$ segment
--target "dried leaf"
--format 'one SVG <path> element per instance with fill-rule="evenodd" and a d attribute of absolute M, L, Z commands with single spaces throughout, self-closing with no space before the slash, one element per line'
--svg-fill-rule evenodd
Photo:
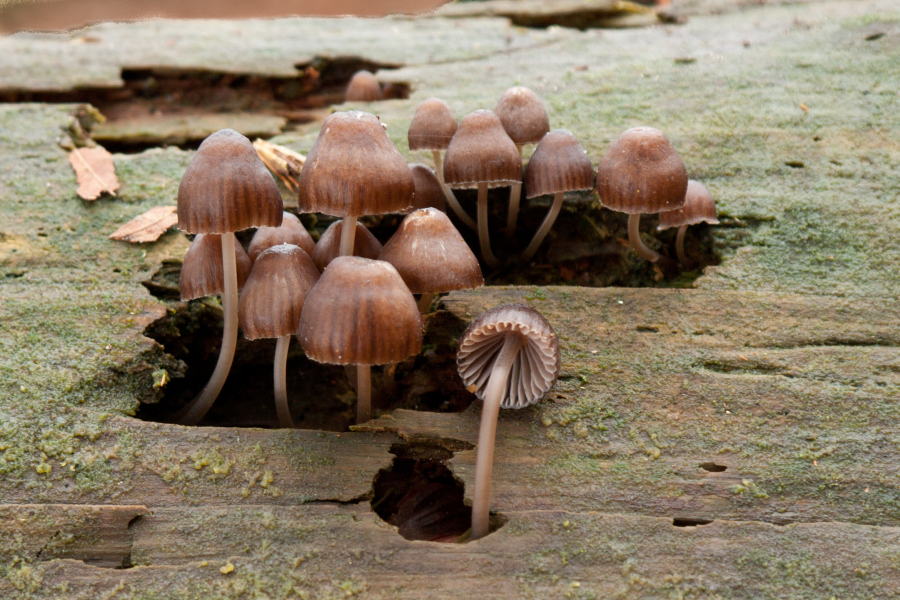
<path fill-rule="evenodd" d="M 253 145 L 262 161 L 275 175 L 279 177 L 289 190 L 296 191 L 298 184 L 298 177 L 307 157 L 289 149 L 258 138 Z"/>
<path fill-rule="evenodd" d="M 77 192 L 80 197 L 86 200 L 95 200 L 104 192 L 114 195 L 119 186 L 114 167 L 112 155 L 101 146 L 91 148 L 77 148 L 69 153 L 69 160 L 76 173 L 79 186 Z"/>
<path fill-rule="evenodd" d="M 142 243 L 155 241 L 172 226 L 176 225 L 178 220 L 175 206 L 158 206 L 136 217 L 121 227 L 109 237 L 111 239 L 135 243 Z"/>

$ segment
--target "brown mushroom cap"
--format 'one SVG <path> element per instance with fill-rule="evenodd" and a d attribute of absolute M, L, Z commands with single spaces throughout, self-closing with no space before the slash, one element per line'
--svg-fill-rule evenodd
<path fill-rule="evenodd" d="M 521 335 L 525 342 L 512 367 L 501 404 L 502 408 L 521 408 L 536 403 L 555 383 L 560 369 L 561 357 L 558 338 L 550 325 L 538 311 L 524 305 L 508 304 L 490 309 L 474 320 L 464 332 L 459 345 L 457 360 L 459 373 L 468 389 L 482 399 L 490 377 L 492 369 L 508 335 Z"/>
<path fill-rule="evenodd" d="M 681 208 L 671 211 L 664 211 L 659 214 L 659 221 L 658 230 L 696 224 L 703 222 L 711 224 L 719 224 L 715 202 L 707 188 L 702 184 L 694 180 L 689 180 L 684 204 Z"/>
<path fill-rule="evenodd" d="M 446 212 L 446 201 L 443 190 L 434 170 L 424 164 L 418 163 L 409 164 L 415 187 L 414 203 L 412 208 L 408 212 L 424 208 L 435 208 L 442 212 Z"/>
<path fill-rule="evenodd" d="M 417 107 L 408 131 L 409 150 L 446 150 L 458 126 L 456 119 L 447 103 L 439 98 L 432 97 L 421 102 Z"/>
<path fill-rule="evenodd" d="M 299 207 L 302 212 L 320 212 L 339 217 L 395 213 L 409 208 L 413 202 L 414 185 L 408 166 L 389 138 L 377 117 L 364 111 L 335 112 L 325 119 L 317 139 L 308 155 L 299 179 Z"/>
<path fill-rule="evenodd" d="M 221 233 L 238 231 L 252 227 L 268 226 L 275 227 L 281 224 L 283 207 L 281 195 L 273 178 L 246 137 L 231 129 L 223 129 L 206 138 L 191 161 L 179 185 L 177 203 L 178 227 L 189 233 Z"/>
<path fill-rule="evenodd" d="M 319 270 L 323 271 L 329 263 L 339 255 L 343 221 L 336 221 L 329 226 L 320 238 L 311 256 L 314 263 Z M 354 255 L 371 259 L 377 259 L 382 249 L 382 245 L 365 226 L 357 221 L 354 242 Z"/>
<path fill-rule="evenodd" d="M 611 146 L 600 162 L 597 178 L 597 187 L 602 205 L 613 210 L 630 214 L 645 214 L 673 210 L 683 205 L 688 181 L 685 165 L 666 136 L 657 129 L 649 127 L 637 127 L 625 131 Z"/>
<path fill-rule="evenodd" d="M 298 332 L 302 309 L 307 296 L 319 277 L 319 273 L 308 254 L 298 246 L 291 244 L 279 244 L 271 247 L 261 253 L 255 262 L 240 297 L 239 306 L 239 321 L 245 337 L 250 340 L 265 338 L 278 338 Z"/>
<path fill-rule="evenodd" d="M 500 119 L 504 128 L 516 145 L 537 144 L 549 131 L 549 118 L 545 107 L 537 95 L 530 89 L 516 85 L 506 90 L 498 101 L 494 111 Z"/>
<path fill-rule="evenodd" d="M 387 243 L 378 259 L 391 263 L 397 270 L 412 293 L 441 293 L 459 289 L 470 289 L 482 286 L 484 282 L 478 261 L 467 244 L 445 214 L 433 208 L 416 210 L 405 218 L 396 232 Z"/>
<path fill-rule="evenodd" d="M 180 275 L 180 284 L 181 300 L 186 301 L 207 296 L 220 295 L 224 290 L 224 277 L 222 255 L 222 243 L 220 234 L 197 234 L 184 258 Z M 238 288 L 242 288 L 251 271 L 252 262 L 240 244 L 236 242 L 235 249 Z"/>
<path fill-rule="evenodd" d="M 507 186 L 521 181 L 522 171 L 522 162 L 520 153 L 504 129 L 500 120 L 492 111 L 482 109 L 473 112 L 463 118 L 447 149 L 444 165 L 444 180 L 451 188 L 475 188 L 481 183 L 486 183 L 490 187 Z"/>
<path fill-rule="evenodd" d="M 526 168 L 525 185 L 527 198 L 562 192 L 593 189 L 594 185 L 594 177 L 593 168 L 589 156 L 572 133 L 564 129 L 557 129 L 546 134 L 538 145 Z"/>
<path fill-rule="evenodd" d="M 412 295 L 393 266 L 385 262 L 357 257 L 341 256 L 332 261 L 308 296 L 302 313 L 298 337 L 308 357 L 320 363 L 375 365 L 401 361 L 420 352 L 422 345 L 422 327 L 420 314 Z"/>
<path fill-rule="evenodd" d="M 308 254 L 312 254 L 316 243 L 302 224 L 297 216 L 284 211 L 282 223 L 279 227 L 260 227 L 251 240 L 248 251 L 251 261 L 255 262 L 260 254 L 270 247 L 282 244 L 291 244 L 299 246 Z"/>
<path fill-rule="evenodd" d="M 353 75 L 346 89 L 345 96 L 345 101 L 349 102 L 354 101 L 369 102 L 383 99 L 383 93 L 380 85 L 375 76 L 370 72 L 366 70 L 360 70 Z"/>

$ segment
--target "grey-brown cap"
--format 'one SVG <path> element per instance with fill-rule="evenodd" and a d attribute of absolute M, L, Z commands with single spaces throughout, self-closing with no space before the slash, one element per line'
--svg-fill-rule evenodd
<path fill-rule="evenodd" d="M 456 119 L 447 103 L 439 98 L 432 97 L 421 102 L 417 107 L 408 131 L 409 150 L 446 150 L 458 126 Z"/>
<path fill-rule="evenodd" d="M 259 255 L 245 284 L 239 300 L 239 321 L 246 339 L 277 338 L 298 332 L 301 313 L 307 296 L 319 278 L 319 273 L 308 254 L 298 246 L 291 244 L 273 245 Z"/>
<path fill-rule="evenodd" d="M 383 93 L 380 85 L 375 76 L 370 72 L 366 70 L 360 70 L 353 75 L 346 89 L 345 96 L 345 101 L 349 102 L 352 101 L 369 102 L 383 99 Z"/>
<path fill-rule="evenodd" d="M 238 231 L 252 227 L 269 226 L 276 227 L 281 224 L 283 209 L 282 197 L 273 178 L 246 137 L 231 129 L 223 129 L 206 138 L 189 164 L 179 186 L 177 198 L 178 227 L 189 233 L 221 233 Z"/>
<path fill-rule="evenodd" d="M 498 117 L 492 111 L 481 109 L 473 112 L 463 118 L 447 149 L 444 165 L 444 180 L 451 188 L 476 188 L 481 183 L 486 183 L 490 187 L 506 186 L 522 181 L 522 162 L 520 153 L 504 129 Z"/>
<path fill-rule="evenodd" d="M 224 275 L 222 257 L 222 243 L 220 234 L 197 234 L 183 260 L 180 276 L 180 290 L 182 302 L 202 297 L 222 294 L 224 290 Z M 244 249 L 239 243 L 235 243 L 235 252 L 238 288 L 242 288 L 251 271 L 252 263 Z"/>
<path fill-rule="evenodd" d="M 413 296 L 393 266 L 386 262 L 356 257 L 341 256 L 332 261 L 308 296 L 302 313 L 298 337 L 308 357 L 320 363 L 376 365 L 402 361 L 420 352 L 422 345 L 422 329 L 421 318 Z"/>
<path fill-rule="evenodd" d="M 248 254 L 251 260 L 255 262 L 260 253 L 271 247 L 282 244 L 292 244 L 300 247 L 308 254 L 312 253 L 316 243 L 295 214 L 284 212 L 282 223 L 279 227 L 260 227 L 256 232 L 251 240 L 248 250 Z"/>
<path fill-rule="evenodd" d="M 415 187 L 415 191 L 413 207 L 403 212 L 412 212 L 419 209 L 426 208 L 436 208 L 442 212 L 446 212 L 446 201 L 442 187 L 434 170 L 426 165 L 419 163 L 414 163 L 409 165 Z"/>
<path fill-rule="evenodd" d="M 682 206 L 687 188 L 688 177 L 685 165 L 666 136 L 657 129 L 649 127 L 636 127 L 623 132 L 600 161 L 597 178 L 597 189 L 602 205 L 613 210 L 630 214 L 646 214 L 674 210 Z"/>
<path fill-rule="evenodd" d="M 433 208 L 416 210 L 406 217 L 381 252 L 379 259 L 391 263 L 397 270 L 412 293 L 441 293 L 461 289 L 470 289 L 482 286 L 484 281 L 478 260 L 457 230 L 445 214 Z"/>
<path fill-rule="evenodd" d="M 319 239 L 311 256 L 314 263 L 319 270 L 323 271 L 329 263 L 339 255 L 343 221 L 336 221 L 329 226 Z M 382 245 L 365 226 L 357 221 L 354 242 L 354 255 L 371 259 L 377 259 L 382 249 Z"/>
<path fill-rule="evenodd" d="M 317 139 L 308 155 L 299 179 L 299 211 L 304 212 L 320 212 L 339 217 L 395 213 L 409 208 L 413 202 L 414 184 L 406 162 L 389 138 L 377 117 L 361 111 L 335 112 L 325 119 Z"/>
<path fill-rule="evenodd" d="M 501 404 L 502 408 L 521 408 L 535 403 L 556 383 L 561 363 L 559 341 L 551 326 L 539 312 L 527 306 L 518 304 L 507 304 L 490 309 L 474 320 L 465 331 L 460 342 L 457 359 L 459 373 L 467 389 L 482 399 L 489 380 L 493 366 L 508 336 L 513 335 L 521 336 L 524 343 L 511 369 Z"/>
<path fill-rule="evenodd" d="M 681 208 L 671 211 L 666 211 L 659 213 L 659 220 L 658 231 L 674 227 L 697 224 L 704 222 L 711 224 L 719 224 L 715 202 L 707 188 L 702 184 L 694 180 L 689 180 L 684 204 Z"/>
<path fill-rule="evenodd" d="M 500 119 L 504 128 L 516 145 L 537 144 L 550 129 L 547 111 L 540 99 L 532 90 L 519 86 L 514 86 L 506 90 L 498 101 L 494 111 Z"/>
<path fill-rule="evenodd" d="M 541 140 L 527 165 L 524 184 L 527 198 L 562 192 L 593 189 L 594 185 L 593 166 L 587 153 L 569 130 L 558 129 L 550 132 Z"/>

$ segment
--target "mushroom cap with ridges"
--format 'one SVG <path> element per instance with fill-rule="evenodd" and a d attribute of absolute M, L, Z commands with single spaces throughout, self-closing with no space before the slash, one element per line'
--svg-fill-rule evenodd
<path fill-rule="evenodd" d="M 343 221 L 337 221 L 331 224 L 322 235 L 316 245 L 311 257 L 319 271 L 323 271 L 331 261 L 339 255 Z M 365 226 L 357 221 L 354 242 L 354 256 L 372 259 L 377 259 L 382 249 L 382 245 Z"/>
<path fill-rule="evenodd" d="M 319 273 L 308 254 L 296 244 L 281 244 L 270 247 L 259 255 L 241 293 L 239 303 L 239 323 L 245 337 L 250 340 L 266 338 L 276 338 L 297 333 L 304 303 L 308 294 L 319 278 Z"/>
<path fill-rule="evenodd" d="M 562 192 L 593 189 L 594 185 L 593 166 L 587 153 L 569 130 L 558 129 L 550 132 L 542 138 L 527 166 L 524 183 L 527 198 Z"/>
<path fill-rule="evenodd" d="M 220 234 L 197 234 L 183 260 L 180 276 L 180 286 L 181 300 L 186 301 L 208 296 L 221 295 L 224 291 L 224 275 L 222 257 L 222 243 Z M 242 288 L 251 271 L 252 263 L 241 244 L 235 242 L 235 252 L 238 288 Z"/>
<path fill-rule="evenodd" d="M 659 214 L 659 221 L 658 230 L 662 230 L 685 225 L 692 225 L 704 222 L 711 224 L 719 224 L 715 202 L 707 188 L 702 184 L 694 180 L 689 180 L 684 205 L 679 209 L 672 211 L 664 211 Z"/>
<path fill-rule="evenodd" d="M 247 252 L 253 263 L 261 253 L 270 247 L 282 244 L 291 244 L 299 246 L 308 254 L 312 253 L 316 243 L 295 214 L 284 212 L 282 223 L 279 227 L 260 227 L 252 238 Z"/>
<path fill-rule="evenodd" d="M 383 99 L 383 93 L 380 85 L 375 76 L 370 72 L 366 70 L 359 70 L 351 78 L 346 89 L 345 96 L 345 101 L 349 102 L 353 101 L 368 102 L 375 101 Z"/>
<path fill-rule="evenodd" d="M 443 190 L 434 170 L 426 165 L 419 163 L 414 163 L 409 165 L 414 182 L 415 190 L 413 207 L 408 212 L 424 208 L 434 208 L 442 212 L 446 212 L 446 201 Z"/>
<path fill-rule="evenodd" d="M 231 129 L 223 129 L 209 136 L 203 141 L 181 180 L 177 196 L 178 227 L 189 233 L 221 233 L 238 231 L 252 227 L 270 226 L 276 227 L 281 224 L 283 209 L 282 197 L 273 178 L 246 137 Z"/>
<path fill-rule="evenodd" d="M 439 98 L 433 97 L 425 100 L 418 105 L 408 130 L 408 141 L 410 150 L 446 150 L 458 126 L 456 119 L 447 103 Z"/>
<path fill-rule="evenodd" d="M 373 115 L 359 111 L 335 112 L 325 119 L 317 139 L 307 157 L 299 179 L 299 211 L 304 212 L 318 212 L 341 217 L 396 213 L 409 208 L 413 204 L 414 185 L 409 169 L 404 159 L 388 137 L 379 119 Z"/>
<path fill-rule="evenodd" d="M 521 335 L 525 341 L 511 369 L 501 404 L 502 408 L 522 408 L 537 402 L 556 383 L 561 363 L 559 341 L 551 326 L 539 312 L 527 306 L 518 304 L 507 304 L 490 309 L 474 320 L 464 332 L 458 349 L 457 360 L 459 373 L 466 387 L 482 400 L 488 384 L 493 366 L 508 335 Z"/>
<path fill-rule="evenodd" d="M 602 205 L 613 210 L 630 214 L 646 214 L 675 210 L 683 205 L 688 181 L 685 165 L 666 136 L 659 130 L 649 127 L 636 127 L 623 132 L 600 161 L 597 178 L 597 189 Z"/>
<path fill-rule="evenodd" d="M 320 363 L 376 365 L 402 361 L 420 352 L 422 345 L 422 329 L 421 316 L 411 293 L 394 267 L 387 262 L 356 257 L 341 256 L 330 263 L 307 298 L 302 312 L 298 337 L 308 357 Z"/>
<path fill-rule="evenodd" d="M 470 289 L 482 286 L 484 281 L 478 260 L 457 230 L 445 214 L 433 208 L 424 208 L 416 211 L 407 216 L 381 252 L 379 259 L 390 263 L 395 267 L 412 293 L 441 293 L 461 289 Z"/>
<path fill-rule="evenodd" d="M 494 111 L 500 119 L 504 128 L 516 145 L 537 144 L 550 130 L 548 113 L 540 99 L 533 91 L 525 87 L 515 86 L 506 90 L 498 101 Z"/>
<path fill-rule="evenodd" d="M 498 117 L 492 111 L 481 109 L 473 112 L 463 118 L 447 149 L 444 161 L 444 182 L 452 188 L 476 188 L 481 183 L 487 183 L 490 188 L 510 185 L 522 181 L 522 160 L 519 151 L 504 129 Z"/>

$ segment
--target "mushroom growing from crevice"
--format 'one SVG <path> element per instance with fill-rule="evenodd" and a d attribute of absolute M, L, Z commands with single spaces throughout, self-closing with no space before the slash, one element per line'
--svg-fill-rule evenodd
<path fill-rule="evenodd" d="M 297 216 L 291 213 L 284 212 L 282 222 L 279 227 L 260 227 L 256 232 L 250 242 L 247 253 L 251 261 L 255 262 L 258 256 L 264 251 L 273 246 L 284 244 L 292 244 L 300 247 L 308 254 L 312 254 L 316 244 L 312 237 L 307 231 Z"/>
<path fill-rule="evenodd" d="M 694 180 L 689 180 L 684 205 L 678 210 L 660 212 L 658 230 L 663 230 L 673 227 L 678 227 L 676 242 L 676 251 L 680 262 L 685 266 L 689 266 L 691 263 L 684 251 L 684 240 L 686 231 L 689 225 L 693 225 L 705 222 L 709 224 L 719 224 L 715 202 L 707 188 L 702 184 Z"/>
<path fill-rule="evenodd" d="M 340 246 L 344 221 L 335 221 L 325 230 L 311 255 L 312 260 L 321 273 L 333 259 L 340 255 Z M 355 222 L 356 231 L 353 246 L 353 255 L 371 259 L 377 259 L 382 250 L 382 245 L 362 223 Z"/>
<path fill-rule="evenodd" d="M 347 86 L 345 94 L 345 102 L 369 102 L 381 100 L 384 98 L 383 92 L 381 86 L 374 75 L 370 72 L 366 70 L 359 70 L 351 78 Z"/>
<path fill-rule="evenodd" d="M 500 408 L 522 408 L 536 403 L 556 383 L 561 363 L 559 341 L 551 326 L 539 312 L 525 305 L 509 304 L 490 309 L 474 320 L 465 331 L 461 339 L 457 356 L 459 374 L 468 390 L 484 401 L 478 440 L 472 512 L 472 540 L 481 538 L 489 533 L 490 490 L 497 422 Z"/>

